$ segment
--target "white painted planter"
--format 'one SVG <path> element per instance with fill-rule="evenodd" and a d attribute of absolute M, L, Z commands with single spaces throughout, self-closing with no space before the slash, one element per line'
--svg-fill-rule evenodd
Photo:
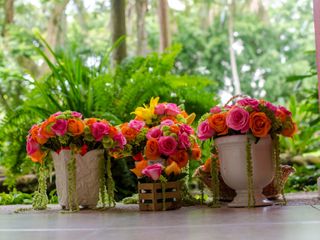
<path fill-rule="evenodd" d="M 237 195 L 232 202 L 227 205 L 230 207 L 244 207 L 248 206 L 247 171 L 247 163 L 246 159 L 247 155 L 246 151 L 247 135 L 236 135 L 232 136 L 229 136 L 218 138 L 215 141 L 218 151 L 220 162 L 221 174 L 223 179 L 227 185 L 236 191 Z M 252 140 L 251 145 L 251 151 L 253 167 L 253 184 L 255 200 L 255 206 L 263 206 L 272 205 L 272 202 L 268 201 L 262 193 L 263 188 L 272 181 L 274 174 L 274 165 L 272 159 L 272 141 L 270 135 L 264 138 L 261 138 L 256 145 Z"/>
<path fill-rule="evenodd" d="M 79 154 L 75 154 L 76 162 L 76 194 L 77 200 L 79 205 L 88 208 L 95 208 L 98 202 L 99 198 L 99 190 L 100 168 L 100 161 L 103 161 L 103 150 L 93 150 L 88 152 L 83 156 Z M 68 163 L 71 157 L 71 150 L 63 150 L 58 154 L 55 152 L 51 152 L 52 157 L 53 159 L 56 177 L 56 185 L 59 203 L 62 207 L 68 209 Z"/>

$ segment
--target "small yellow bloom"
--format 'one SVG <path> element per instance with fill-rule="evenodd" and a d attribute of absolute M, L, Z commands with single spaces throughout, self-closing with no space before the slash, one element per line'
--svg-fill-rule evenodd
<path fill-rule="evenodd" d="M 146 105 L 143 106 L 145 107 L 137 107 L 133 113 L 134 114 L 138 117 L 142 119 L 147 123 L 151 123 L 154 116 L 154 112 L 155 108 L 158 103 L 159 99 L 159 97 L 154 98 L 152 97 L 150 101 L 150 103 L 149 107 Z"/>

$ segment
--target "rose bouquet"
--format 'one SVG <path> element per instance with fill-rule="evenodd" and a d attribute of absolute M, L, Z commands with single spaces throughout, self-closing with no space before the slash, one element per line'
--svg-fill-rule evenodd
<path fill-rule="evenodd" d="M 251 98 L 246 98 L 239 100 L 233 105 L 228 105 L 221 107 L 216 106 L 211 108 L 210 113 L 205 114 L 200 120 L 198 128 L 198 136 L 200 140 L 204 140 L 212 138 L 215 138 L 227 135 L 250 134 L 257 138 L 265 137 L 269 134 L 273 136 L 277 134 L 280 134 L 286 137 L 291 137 L 297 132 L 297 126 L 293 121 L 291 112 L 282 106 L 276 106 L 269 102 L 263 100 L 259 100 Z"/>
<path fill-rule="evenodd" d="M 163 179 L 167 181 L 174 181 L 186 175 L 182 175 L 182 169 L 186 167 L 190 159 L 200 160 L 201 152 L 196 140 L 193 129 L 189 125 L 182 123 L 176 123 L 172 120 L 168 119 L 161 122 L 159 126 L 156 126 L 149 129 L 146 135 L 146 145 L 143 152 L 144 159 L 137 159 L 135 168 L 131 170 L 140 180 L 147 181 L 155 181 Z M 157 174 L 153 174 L 155 169 Z"/>
<path fill-rule="evenodd" d="M 133 113 L 135 115 L 135 119 L 138 120 L 144 121 L 148 127 L 151 127 L 159 125 L 161 121 L 169 119 L 175 122 L 185 123 L 191 125 L 195 118 L 195 114 L 193 113 L 189 115 L 183 110 L 183 106 L 179 106 L 173 103 L 159 103 L 159 97 L 151 98 L 149 106 L 144 104 L 144 107 L 137 107 Z"/>
<path fill-rule="evenodd" d="M 81 180 L 81 176 L 82 170 L 77 169 L 77 165 L 80 164 L 80 169 L 84 166 L 90 167 L 94 162 L 96 170 L 101 169 L 100 179 L 102 191 L 104 193 L 104 162 L 99 160 L 104 151 L 107 156 L 116 156 L 123 150 L 126 143 L 126 140 L 120 130 L 113 126 L 107 121 L 94 118 L 83 119 L 81 113 L 69 111 L 57 112 L 41 123 L 36 125 L 32 126 L 27 137 L 27 153 L 31 160 L 41 164 L 39 182 L 39 190 L 35 196 L 34 207 L 38 209 L 46 208 L 45 177 L 45 164 L 48 163 L 46 156 L 50 155 L 54 161 L 56 173 L 62 169 L 67 168 L 68 184 L 68 205 L 70 209 L 74 206 L 78 209 L 78 204 L 71 199 L 70 196 L 75 194 L 77 186 L 77 182 Z M 110 157 L 108 157 L 107 168 L 109 171 L 107 182 L 111 182 L 110 163 Z M 82 161 L 87 158 L 93 158 L 98 161 Z M 57 177 L 57 187 L 63 184 Z M 112 182 L 108 185 L 113 186 Z M 93 171 L 90 176 L 94 175 Z M 62 189 L 59 187 L 58 192 Z M 113 188 L 109 187 L 108 190 Z"/>
<path fill-rule="evenodd" d="M 246 151 L 248 183 L 248 187 L 249 195 L 248 206 L 254 204 L 255 200 L 251 201 L 253 194 L 253 173 L 252 154 L 260 150 L 252 150 L 261 148 L 254 148 L 260 142 L 269 142 L 269 137 L 272 142 L 272 159 L 276 168 L 275 171 L 275 181 L 278 186 L 280 182 L 281 174 L 279 155 L 279 135 L 287 137 L 291 137 L 297 132 L 297 126 L 292 119 L 291 112 L 282 106 L 276 106 L 269 102 L 246 97 L 236 101 L 233 105 L 228 104 L 240 96 L 234 96 L 227 104 L 222 107 L 216 106 L 210 109 L 210 112 L 202 116 L 199 122 L 197 133 L 199 139 L 203 141 L 210 139 L 213 140 L 213 153 L 211 168 L 212 182 L 214 197 L 214 201 L 218 201 L 219 195 L 218 163 L 219 153 L 217 150 L 217 142 L 227 141 L 225 140 L 220 140 L 224 137 L 237 135 L 244 136 L 247 142 L 245 147 Z"/>

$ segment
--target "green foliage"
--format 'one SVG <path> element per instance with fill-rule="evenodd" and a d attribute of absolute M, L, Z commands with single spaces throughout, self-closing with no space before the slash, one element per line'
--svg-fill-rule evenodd
<path fill-rule="evenodd" d="M 32 204 L 32 194 L 30 194 L 19 192 L 15 190 L 9 193 L 0 193 L 0 205 L 4 205 L 21 204 Z"/>
<path fill-rule="evenodd" d="M 313 191 L 317 190 L 317 178 L 320 177 L 320 164 L 316 164 L 314 165 L 294 165 L 296 172 L 291 176 L 289 178 L 286 185 L 285 186 L 285 192 L 290 192 L 309 191 Z"/>

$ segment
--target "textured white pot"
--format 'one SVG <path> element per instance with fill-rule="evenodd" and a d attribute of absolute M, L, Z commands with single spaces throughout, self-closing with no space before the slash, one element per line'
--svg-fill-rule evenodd
<path fill-rule="evenodd" d="M 98 202 L 99 198 L 99 190 L 100 168 L 100 161 L 103 161 L 103 150 L 93 150 L 88 152 L 83 156 L 79 154 L 75 154 L 76 162 L 76 194 L 77 200 L 79 205 L 88 208 L 95 208 Z M 59 154 L 55 152 L 51 152 L 52 158 L 53 158 L 56 177 L 56 185 L 59 203 L 62 207 L 67 209 L 69 208 L 68 201 L 68 163 L 71 157 L 71 150 L 61 150 Z"/>
<path fill-rule="evenodd" d="M 232 202 L 227 205 L 231 207 L 244 207 L 248 206 L 247 169 L 247 154 L 246 150 L 247 140 L 247 135 L 235 135 L 233 136 L 229 136 L 218 138 L 215 141 L 218 151 L 220 162 L 220 169 L 222 177 L 226 184 L 236 191 L 237 195 Z M 253 169 L 253 185 L 255 201 L 255 206 L 263 206 L 272 205 L 272 202 L 268 201 L 262 193 L 263 188 L 272 181 L 274 174 L 274 165 L 272 159 L 272 141 L 270 136 L 261 138 L 256 145 L 252 139 L 251 142 L 251 150 Z"/>

